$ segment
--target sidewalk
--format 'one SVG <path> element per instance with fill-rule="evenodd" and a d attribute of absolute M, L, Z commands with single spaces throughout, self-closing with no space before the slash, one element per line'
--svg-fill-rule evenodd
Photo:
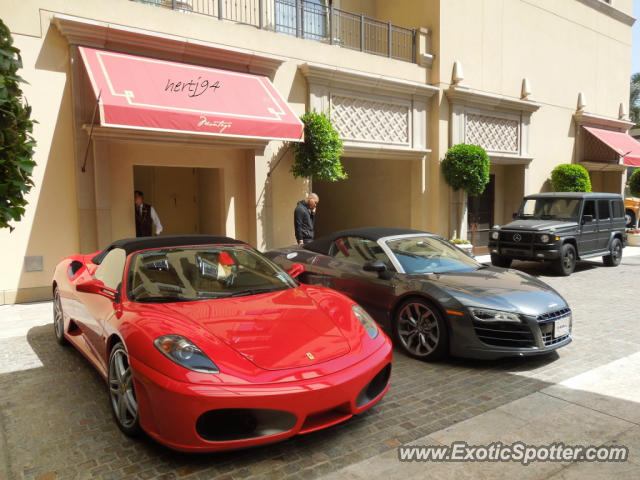
<path fill-rule="evenodd" d="M 594 463 L 540 462 L 524 466 L 516 462 L 400 462 L 395 449 L 324 476 L 322 480 L 353 480 L 464 479 L 546 479 L 555 480 L 588 479 L 619 480 L 640 478 L 640 353 L 636 353 L 602 366 L 419 439 L 410 445 L 449 445 L 457 441 L 463 441 L 470 445 L 487 445 L 499 441 L 507 445 L 518 441 L 537 446 L 561 442 L 565 445 L 597 446 L 604 445 L 626 446 L 629 450 L 629 459 L 625 462 Z"/>
<path fill-rule="evenodd" d="M 640 256 L 640 247 L 634 246 L 626 246 L 623 251 L 623 257 L 631 257 Z M 491 259 L 489 254 L 485 255 L 479 255 L 475 256 L 476 260 L 481 263 L 486 264 L 491 264 Z M 598 257 L 594 257 L 597 259 Z"/>

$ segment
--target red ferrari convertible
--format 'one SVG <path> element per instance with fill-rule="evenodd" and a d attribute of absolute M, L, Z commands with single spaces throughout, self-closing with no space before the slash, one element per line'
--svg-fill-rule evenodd
<path fill-rule="evenodd" d="M 109 400 L 117 424 L 124 433 L 134 436 L 143 430 L 158 441 L 174 449 L 186 451 L 213 451 L 259 445 L 332 426 L 360 413 L 377 403 L 389 388 L 392 352 L 390 341 L 362 308 L 340 293 L 321 287 L 298 284 L 293 278 L 305 268 L 296 263 L 287 273 L 247 244 L 229 238 L 199 235 L 137 238 L 116 241 L 100 253 L 68 256 L 57 265 L 53 280 L 55 336 L 60 344 L 71 343 L 98 369 L 107 382 Z"/>

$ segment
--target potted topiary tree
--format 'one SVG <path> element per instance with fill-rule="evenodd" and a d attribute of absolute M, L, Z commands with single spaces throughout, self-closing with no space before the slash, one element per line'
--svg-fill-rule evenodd
<path fill-rule="evenodd" d="M 33 185 L 31 176 L 35 163 L 32 159 L 36 142 L 32 137 L 34 121 L 30 119 L 31 107 L 24 101 L 19 83 L 25 81 L 16 73 L 22 66 L 21 58 L 19 49 L 13 46 L 13 39 L 7 26 L 0 20 L 0 87 L 0 228 L 9 228 L 11 232 L 15 228 L 8 223 L 12 221 L 19 221 L 24 214 L 27 203 L 25 196 L 31 189 Z"/>
<path fill-rule="evenodd" d="M 481 146 L 466 144 L 459 144 L 450 148 L 447 152 L 444 159 L 441 163 L 442 172 L 446 182 L 452 187 L 455 192 L 459 192 L 459 206 L 457 210 L 457 231 L 464 232 L 464 212 L 466 211 L 467 195 L 479 195 L 483 193 L 485 188 L 489 181 L 490 162 L 487 153 Z"/>
<path fill-rule="evenodd" d="M 551 182 L 553 190 L 559 192 L 591 192 L 591 184 L 589 174 L 587 170 L 583 166 L 575 164 L 561 164 L 554 168 L 551 174 Z"/>
<path fill-rule="evenodd" d="M 308 112 L 300 118 L 304 124 L 304 141 L 292 144 L 295 156 L 294 162 L 291 168 L 291 172 L 295 178 L 301 177 L 326 181 L 336 181 L 346 179 L 348 175 L 344 171 L 340 159 L 343 149 L 343 145 L 338 133 L 333 126 L 329 118 L 324 113 Z"/>
<path fill-rule="evenodd" d="M 640 168 L 634 171 L 629 180 L 629 190 L 632 196 L 636 197 L 640 197 Z"/>

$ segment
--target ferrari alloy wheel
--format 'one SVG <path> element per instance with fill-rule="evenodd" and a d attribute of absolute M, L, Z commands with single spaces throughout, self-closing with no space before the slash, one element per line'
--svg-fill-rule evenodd
<path fill-rule="evenodd" d="M 617 237 L 611 242 L 610 254 L 603 257 L 603 261 L 606 266 L 617 266 L 621 263 L 622 255 L 623 246 L 621 241 Z"/>
<path fill-rule="evenodd" d="M 115 419 L 119 427 L 126 435 L 135 436 L 139 434 L 141 430 L 139 425 L 138 408 L 135 392 L 132 372 L 129 364 L 128 355 L 122 343 L 118 343 L 113 348 L 110 355 L 109 364 L 108 380 L 110 401 Z"/>
<path fill-rule="evenodd" d="M 66 345 L 68 342 L 64 336 L 64 316 L 58 288 L 56 287 L 54 290 L 53 313 L 54 333 L 55 331 L 56 341 L 61 345 Z"/>
<path fill-rule="evenodd" d="M 409 356 L 425 360 L 436 360 L 441 358 L 447 353 L 448 343 L 448 332 L 444 321 L 438 310 L 422 299 L 408 299 L 398 308 L 394 324 L 394 333 L 397 341 Z"/>

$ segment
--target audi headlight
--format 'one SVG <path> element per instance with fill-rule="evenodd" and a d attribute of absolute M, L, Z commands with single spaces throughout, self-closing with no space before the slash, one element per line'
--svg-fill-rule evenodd
<path fill-rule="evenodd" d="M 543 234 L 539 236 L 541 243 L 548 243 L 550 239 L 550 236 L 547 234 Z"/>
<path fill-rule="evenodd" d="M 491 238 L 494 240 L 498 240 L 499 236 L 499 232 L 497 231 L 492 231 L 491 234 Z"/>
<path fill-rule="evenodd" d="M 193 371 L 205 373 L 219 373 L 218 367 L 197 346 L 188 339 L 179 335 L 165 335 L 154 339 L 154 345 L 161 353 L 174 362 L 183 367 Z"/>
<path fill-rule="evenodd" d="M 353 305 L 352 310 L 354 314 L 359 321 L 372 339 L 377 338 L 379 331 L 378 327 L 376 323 L 371 317 L 361 306 L 357 305 Z"/>
<path fill-rule="evenodd" d="M 521 323 L 520 317 L 516 314 L 513 313 L 496 310 L 477 308 L 470 308 L 471 313 L 476 320 L 484 322 L 504 322 Z"/>

